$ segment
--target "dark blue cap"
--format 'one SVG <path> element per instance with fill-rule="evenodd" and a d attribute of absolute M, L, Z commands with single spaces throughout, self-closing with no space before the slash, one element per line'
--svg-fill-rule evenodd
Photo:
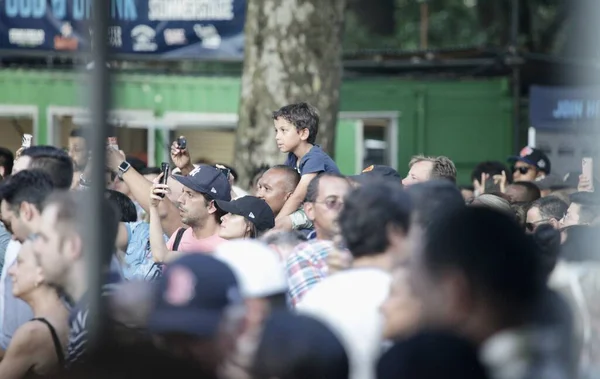
<path fill-rule="evenodd" d="M 180 333 L 202 337 L 211 337 L 217 332 L 225 310 L 231 306 L 241 305 L 243 301 L 239 290 L 238 282 L 232 270 L 224 263 L 210 256 L 199 253 L 189 253 L 169 264 L 163 275 L 158 282 L 155 295 L 154 307 L 149 317 L 148 324 L 149 330 L 154 333 Z"/>
<path fill-rule="evenodd" d="M 509 157 L 507 161 L 512 162 L 520 161 L 536 167 L 539 170 L 549 175 L 551 171 L 551 163 L 548 157 L 542 150 L 525 146 L 520 152 L 518 156 Z"/>
<path fill-rule="evenodd" d="M 216 200 L 220 200 L 231 201 L 231 186 L 227 178 L 222 173 L 220 170 L 212 166 L 202 164 L 204 165 L 198 165 L 188 176 L 176 175 L 171 176 L 185 186 L 197 192 L 205 194 Z"/>

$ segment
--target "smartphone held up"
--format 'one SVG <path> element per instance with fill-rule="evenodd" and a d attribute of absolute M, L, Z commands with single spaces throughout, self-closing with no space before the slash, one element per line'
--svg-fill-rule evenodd
<path fill-rule="evenodd" d="M 594 191 L 593 185 L 594 181 L 593 166 L 593 158 L 589 157 L 585 157 L 583 158 L 582 159 L 582 175 L 585 180 L 587 183 L 587 185 L 584 185 L 585 189 L 589 191 Z"/>
<path fill-rule="evenodd" d="M 31 147 L 33 136 L 30 134 L 24 134 L 22 138 L 22 143 L 21 147 L 23 148 L 27 148 Z"/>
<path fill-rule="evenodd" d="M 187 140 L 186 138 L 182 136 L 177 139 L 177 143 L 178 149 L 183 150 L 185 150 L 187 147 Z"/>
<path fill-rule="evenodd" d="M 170 164 L 166 162 L 162 162 L 161 164 L 161 168 L 162 176 L 160 180 L 160 184 L 162 184 L 166 185 L 170 174 Z M 158 195 L 161 197 L 164 198 L 164 193 L 162 193 Z"/>
<path fill-rule="evenodd" d="M 117 137 L 108 137 L 107 142 L 107 146 L 117 151 L 119 151 L 118 140 L 117 142 Z"/>
<path fill-rule="evenodd" d="M 592 181 L 593 179 L 593 158 L 587 157 L 583 158 L 582 159 L 582 175 L 586 177 L 588 180 Z"/>

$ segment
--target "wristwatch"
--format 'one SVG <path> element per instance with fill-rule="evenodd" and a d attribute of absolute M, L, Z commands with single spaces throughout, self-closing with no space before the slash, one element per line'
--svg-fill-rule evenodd
<path fill-rule="evenodd" d="M 117 173 L 120 178 L 122 178 L 123 174 L 127 172 L 130 168 L 131 166 L 129 162 L 125 161 L 124 161 L 119 165 L 118 170 L 119 170 Z"/>

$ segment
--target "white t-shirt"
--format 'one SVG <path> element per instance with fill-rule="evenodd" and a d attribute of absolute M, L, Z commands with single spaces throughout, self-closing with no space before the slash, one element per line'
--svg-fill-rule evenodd
<path fill-rule="evenodd" d="M 337 334 L 345 348 L 350 362 L 350 379 L 375 379 L 375 366 L 382 352 L 383 345 L 383 317 L 379 308 L 390 292 L 391 275 L 383 270 L 372 268 L 358 268 L 341 272 L 328 277 L 313 287 L 296 307 L 296 311 L 315 317 L 329 326 L 333 332 Z"/>

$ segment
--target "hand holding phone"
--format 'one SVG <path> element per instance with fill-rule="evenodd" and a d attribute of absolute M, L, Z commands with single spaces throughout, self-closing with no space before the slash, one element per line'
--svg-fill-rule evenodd
<path fill-rule="evenodd" d="M 177 141 L 178 148 L 181 150 L 185 150 L 187 147 L 187 139 L 183 136 L 182 136 L 178 138 Z"/>
<path fill-rule="evenodd" d="M 117 151 L 119 151 L 119 145 L 118 147 L 117 137 L 108 137 L 107 144 L 109 147 Z"/>
<path fill-rule="evenodd" d="M 160 179 L 160 184 L 166 185 L 168 180 L 168 176 L 170 175 L 170 167 L 169 163 L 165 162 L 161 162 L 161 167 L 162 175 Z M 163 198 L 164 198 L 165 194 L 160 192 L 159 196 Z"/>
<path fill-rule="evenodd" d="M 179 138 L 172 143 L 170 153 L 171 159 L 177 168 L 181 170 L 183 175 L 187 175 L 194 167 L 191 163 L 191 158 L 188 150 L 187 149 L 187 141 L 184 136 L 180 136 Z"/>
<path fill-rule="evenodd" d="M 27 148 L 31 147 L 33 136 L 30 134 L 24 134 L 22 138 L 22 148 Z"/>

